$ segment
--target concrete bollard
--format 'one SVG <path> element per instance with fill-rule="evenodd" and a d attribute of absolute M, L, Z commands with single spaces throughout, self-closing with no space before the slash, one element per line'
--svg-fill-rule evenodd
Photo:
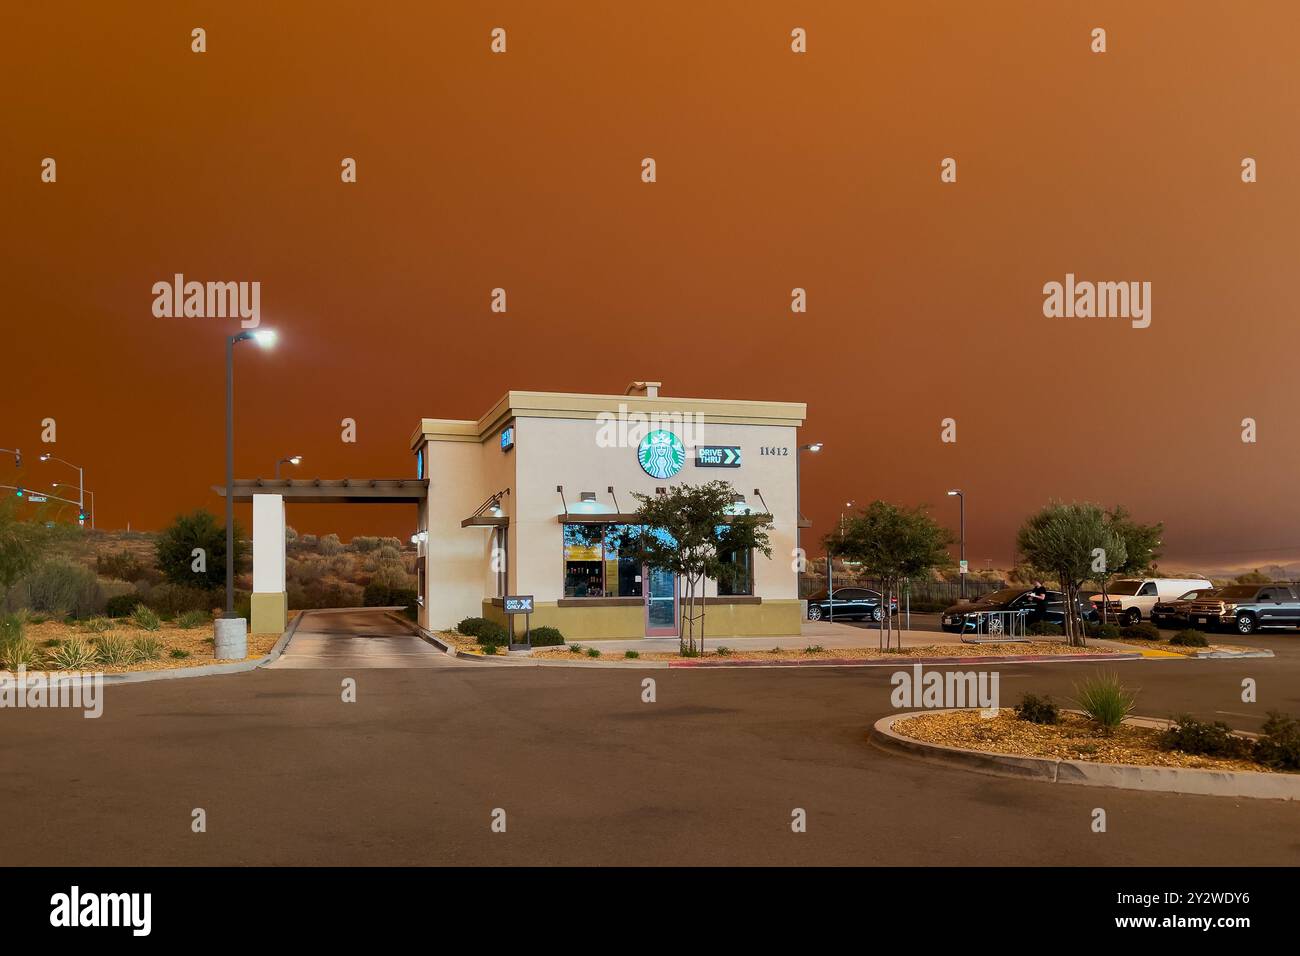
<path fill-rule="evenodd" d="M 216 659 L 234 659 L 241 660 L 247 657 L 247 620 L 243 618 L 218 618 L 215 622 L 214 655 Z"/>

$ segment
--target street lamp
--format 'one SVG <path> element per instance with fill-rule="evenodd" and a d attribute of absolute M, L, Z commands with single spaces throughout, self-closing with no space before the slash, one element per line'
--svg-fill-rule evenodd
<path fill-rule="evenodd" d="M 39 456 L 39 460 L 42 462 L 53 460 L 64 464 L 77 470 L 79 474 L 79 498 L 78 503 L 80 509 L 84 510 L 84 498 L 85 494 L 84 485 L 84 469 L 65 460 L 57 457 L 49 453 L 46 453 Z"/>
<path fill-rule="evenodd" d="M 845 526 L 845 510 L 841 510 L 840 527 L 841 537 L 843 537 Z M 854 500 L 845 501 L 844 509 L 851 509 L 856 505 Z"/>
<path fill-rule="evenodd" d="M 275 344 L 276 334 L 270 330 L 246 331 L 227 337 L 226 358 L 226 504 L 226 615 L 233 618 L 234 604 L 234 568 L 235 548 L 233 522 L 233 365 L 234 347 L 239 342 L 251 339 L 264 348 L 268 348 Z"/>
<path fill-rule="evenodd" d="M 796 545 L 796 555 L 803 564 L 802 555 L 800 551 L 800 522 L 801 518 L 800 505 L 800 463 L 802 452 L 807 451 L 813 453 L 819 453 L 823 447 L 823 443 L 815 442 L 802 445 L 797 448 L 796 461 L 796 527 L 795 531 Z"/>
<path fill-rule="evenodd" d="M 90 509 L 91 529 L 95 530 L 95 501 L 94 492 L 88 489 L 84 489 L 84 494 L 90 496 Z M 58 482 L 53 482 L 52 487 L 57 488 L 64 486 Z M 82 513 L 84 514 L 84 509 Z"/>
<path fill-rule="evenodd" d="M 280 465 L 284 463 L 289 463 L 297 467 L 301 463 L 302 457 L 301 455 L 295 455 L 290 457 L 280 459 L 276 462 L 275 471 L 275 477 L 278 481 L 280 477 Z"/>
<path fill-rule="evenodd" d="M 955 496 L 959 498 L 960 530 L 959 559 L 961 563 L 959 576 L 960 598 L 965 599 L 965 582 L 966 578 L 965 569 L 965 561 L 966 557 L 965 542 L 964 493 L 960 489 L 951 489 L 947 491 L 947 496 Z"/>

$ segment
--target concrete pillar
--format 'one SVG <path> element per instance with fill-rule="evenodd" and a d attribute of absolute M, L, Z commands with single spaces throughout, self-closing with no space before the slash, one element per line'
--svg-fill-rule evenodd
<path fill-rule="evenodd" d="M 287 623 L 285 509 L 283 496 L 274 494 L 253 494 L 253 593 L 251 599 L 251 632 L 257 634 L 283 633 Z"/>

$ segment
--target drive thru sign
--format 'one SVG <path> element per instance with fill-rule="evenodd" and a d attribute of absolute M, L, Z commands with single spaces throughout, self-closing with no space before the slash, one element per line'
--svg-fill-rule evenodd
<path fill-rule="evenodd" d="M 511 617 L 520 614 L 525 615 L 525 643 L 516 645 L 514 641 L 513 623 L 511 620 L 510 635 L 511 640 L 510 649 L 523 649 L 531 647 L 530 616 L 534 608 L 534 595 L 514 595 L 503 597 L 503 603 L 505 614 Z"/>

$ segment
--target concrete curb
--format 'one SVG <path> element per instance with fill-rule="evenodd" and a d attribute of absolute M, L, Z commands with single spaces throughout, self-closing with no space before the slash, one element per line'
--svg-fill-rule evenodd
<path fill-rule="evenodd" d="M 397 622 L 412 628 L 418 637 L 452 657 L 465 660 L 478 661 L 494 660 L 500 663 L 507 661 L 507 655 L 501 655 L 499 659 L 495 657 L 489 658 L 482 655 L 469 654 L 460 650 L 437 637 L 434 633 L 414 622 L 396 613 L 389 612 L 386 616 Z"/>
<path fill-rule="evenodd" d="M 895 723 L 917 715 L 953 712 L 949 709 L 910 712 L 886 716 L 875 722 L 869 735 L 870 742 L 881 749 L 933 762 L 941 762 L 974 772 L 1046 782 L 1155 792 L 1264 799 L 1300 800 L 1300 774 L 1228 771 L 1114 764 L 981 752 L 920 741 L 902 735 L 893 729 Z M 1163 726 L 1170 722 L 1153 718 L 1134 718 L 1138 722 L 1151 726 Z"/>
<path fill-rule="evenodd" d="M 774 661 L 750 660 L 722 661 L 704 661 L 689 659 L 664 663 L 673 668 L 764 667 L 868 666 L 933 665 L 962 664 L 1069 662 L 1084 661 L 1119 661 L 1142 660 L 1139 653 L 1121 654 L 1033 655 L 992 655 L 922 658 L 901 656 L 894 658 L 841 658 Z"/>
<path fill-rule="evenodd" d="M 1198 650 L 1195 655 L 1195 659 L 1235 659 L 1258 658 L 1271 658 L 1276 656 L 1271 649 L 1245 648 L 1239 651 L 1227 650 L 1218 648 Z"/>

